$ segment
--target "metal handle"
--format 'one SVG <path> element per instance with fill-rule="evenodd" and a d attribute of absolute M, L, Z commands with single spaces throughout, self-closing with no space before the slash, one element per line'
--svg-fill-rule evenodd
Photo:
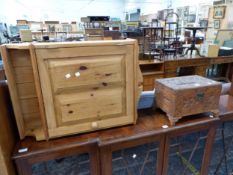
<path fill-rule="evenodd" d="M 196 98 L 198 101 L 202 101 L 205 95 L 202 91 L 200 94 L 200 92 L 196 94 Z"/>

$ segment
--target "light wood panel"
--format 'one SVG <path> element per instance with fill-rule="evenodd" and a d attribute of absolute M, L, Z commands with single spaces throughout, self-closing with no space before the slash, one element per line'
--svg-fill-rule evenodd
<path fill-rule="evenodd" d="M 137 116 L 136 109 L 142 86 L 142 84 L 139 80 L 141 76 L 138 65 L 138 48 L 136 40 L 98 41 L 68 43 L 54 43 L 20 44 L 12 44 L 2 46 L 4 59 L 6 63 L 7 75 L 19 132 L 22 139 L 26 136 L 35 136 L 37 140 L 41 140 L 66 135 L 111 127 L 128 124 L 136 122 Z"/>
<path fill-rule="evenodd" d="M 70 121 L 76 122 L 81 122 L 81 120 L 91 118 L 98 119 L 102 119 L 99 117 L 106 117 L 111 118 L 111 116 L 115 114 L 122 115 L 122 114 L 125 110 L 125 104 L 121 104 L 123 103 L 121 102 L 126 100 L 122 97 L 124 92 L 121 87 L 117 87 L 119 88 L 99 90 L 92 92 L 83 92 L 75 94 L 68 94 L 58 95 L 57 98 L 57 102 L 60 107 L 59 111 L 61 111 L 61 122 L 64 123 Z"/>
<path fill-rule="evenodd" d="M 20 97 L 20 99 L 35 98 L 36 98 L 36 90 L 34 85 L 33 82 L 31 82 L 27 83 L 17 84 L 18 90 L 17 88 L 18 92 L 18 93 Z"/>
<path fill-rule="evenodd" d="M 9 59 L 11 60 L 13 68 L 14 67 L 31 67 L 30 57 L 28 48 L 25 50 L 12 49 L 8 50 L 9 55 Z M 7 49 L 7 46 L 6 47 Z"/>
<path fill-rule="evenodd" d="M 16 87 L 16 83 L 14 74 L 14 70 L 12 66 L 12 61 L 10 60 L 8 52 L 6 46 L 1 46 L 1 54 L 3 59 L 6 76 L 7 76 L 8 84 L 10 92 L 11 98 L 13 105 L 15 115 L 17 124 L 20 137 L 20 138 L 24 138 L 25 134 L 25 128 L 24 124 L 22 111 L 20 105 L 19 98 Z"/>
<path fill-rule="evenodd" d="M 108 46 L 109 45 L 103 46 L 92 46 L 94 45 L 76 47 L 66 48 L 62 48 L 62 46 L 59 47 L 61 48 L 56 48 L 46 49 L 38 48 L 36 51 L 37 56 L 42 57 L 46 59 L 51 58 L 70 58 L 87 56 L 87 52 L 88 54 L 88 56 L 97 56 L 104 55 L 109 54 L 107 55 L 123 54 L 127 51 L 125 45 L 123 44 L 119 45 L 113 46 L 112 45 Z M 89 51 L 92 50 L 92 52 Z"/>
<path fill-rule="evenodd" d="M 38 103 L 38 99 L 36 98 L 31 98 L 29 99 L 24 99 L 20 100 L 20 103 L 22 111 L 23 114 L 38 113 L 39 113 Z"/>
<path fill-rule="evenodd" d="M 15 67 L 14 70 L 14 75 L 16 83 L 29 83 L 34 81 L 32 67 Z"/>
<path fill-rule="evenodd" d="M 3 56 L 4 67 L 6 71 L 6 75 L 8 82 L 9 88 L 14 110 L 14 112 L 20 137 L 22 140 L 27 134 L 25 133 L 32 133 L 39 128 L 41 128 L 40 114 L 40 110 L 38 106 L 38 100 L 35 88 L 32 65 L 30 59 L 31 59 L 28 46 L 26 50 L 24 45 L 23 47 L 24 49 L 8 49 L 7 45 L 3 45 L 1 48 L 2 58 Z M 33 126 L 38 127 L 36 128 L 31 127 L 28 121 L 33 121 Z"/>
<path fill-rule="evenodd" d="M 39 117 L 41 124 L 41 128 L 40 126 L 39 131 L 35 131 L 37 132 L 36 136 L 38 140 L 39 138 L 48 140 L 49 139 L 48 130 L 47 120 L 46 120 L 44 104 L 42 94 L 40 82 L 40 79 L 38 71 L 37 61 L 35 53 L 35 50 L 33 45 L 31 45 L 29 46 L 30 52 L 31 64 L 32 64 L 34 80 L 35 80 L 34 83 L 36 91 L 36 94 L 38 98 L 38 102 L 40 113 Z"/>
<path fill-rule="evenodd" d="M 51 78 L 53 85 L 54 91 L 60 90 L 65 88 L 74 87 L 87 86 L 94 85 L 98 85 L 102 83 L 108 83 L 106 84 L 117 82 L 122 82 L 122 66 L 124 63 L 124 55 L 119 55 L 117 56 L 96 56 L 85 58 L 86 57 L 68 59 L 54 60 L 49 60 L 48 62 L 50 73 Z M 70 77 L 65 77 L 70 74 Z"/>

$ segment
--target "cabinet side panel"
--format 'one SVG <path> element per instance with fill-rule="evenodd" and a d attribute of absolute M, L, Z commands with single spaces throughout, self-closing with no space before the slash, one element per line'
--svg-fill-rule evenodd
<path fill-rule="evenodd" d="M 4 46 L 1 47 L 3 57 L 4 65 L 8 82 L 9 89 L 13 106 L 15 116 L 17 123 L 19 133 L 22 140 L 26 135 L 30 135 L 34 136 L 35 135 L 34 131 L 41 128 L 40 115 L 40 111 L 39 111 L 37 94 L 36 94 L 32 67 L 30 57 L 29 49 L 8 49 Z"/>
<path fill-rule="evenodd" d="M 12 61 L 13 58 L 10 58 L 9 55 L 8 51 L 6 47 L 7 46 L 1 46 L 1 54 L 3 59 L 4 65 L 4 67 L 6 75 L 8 81 L 8 85 L 10 92 L 12 102 L 15 116 L 17 124 L 20 137 L 22 140 L 25 136 L 25 129 L 24 125 L 23 116 L 20 105 L 18 94 L 16 86 L 16 80 L 15 82 L 14 72 L 13 68 Z"/>

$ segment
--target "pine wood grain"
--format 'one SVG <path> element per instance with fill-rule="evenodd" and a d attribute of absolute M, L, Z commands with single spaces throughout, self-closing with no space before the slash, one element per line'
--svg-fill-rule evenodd
<path fill-rule="evenodd" d="M 34 85 L 36 90 L 36 96 L 38 97 L 37 100 L 39 108 L 39 117 L 37 116 L 40 120 L 41 126 L 40 130 L 43 130 L 43 133 L 41 137 L 41 131 L 40 133 L 40 137 L 45 138 L 47 141 L 49 137 L 48 132 L 48 127 L 46 118 L 45 113 L 44 104 L 41 90 L 40 81 L 38 70 L 36 57 L 34 47 L 35 46 L 31 45 L 29 46 L 30 52 L 30 58 L 32 66 L 33 72 L 34 81 Z M 39 137 L 38 135 L 37 137 Z"/>
<path fill-rule="evenodd" d="M 94 130 L 106 128 L 133 123 L 136 123 L 137 117 L 136 107 L 142 89 L 141 76 L 138 64 L 138 46 L 136 40 L 119 40 L 117 41 L 97 41 L 69 43 L 57 43 L 18 44 L 5 45 L 1 48 L 5 51 L 4 59 L 9 63 L 7 67 L 8 73 L 7 77 L 10 82 L 11 92 L 14 96 L 12 100 L 18 122 L 17 123 L 22 138 L 28 135 L 35 136 L 38 140 L 45 139 Z M 66 78 L 67 73 L 70 77 Z"/>
<path fill-rule="evenodd" d="M 30 54 L 28 46 L 26 50 L 24 44 L 21 48 L 13 49 L 9 49 L 8 45 L 1 46 L 2 55 L 4 63 L 4 67 L 6 70 L 6 75 L 8 82 L 10 92 L 14 110 L 15 116 L 20 137 L 22 140 L 27 134 L 25 133 L 30 133 L 30 135 L 34 135 L 33 132 L 37 132 L 38 128 L 42 128 L 41 127 L 41 122 L 39 118 L 40 116 L 40 110 L 38 104 L 38 100 L 35 88 L 32 65 L 30 59 Z M 37 128 L 32 128 L 29 123 L 33 123 L 33 126 L 36 126 Z M 33 122 L 26 123 L 24 122 L 33 121 Z"/>
<path fill-rule="evenodd" d="M 14 73 L 11 61 L 9 58 L 9 54 L 8 54 L 6 46 L 1 46 L 1 52 L 4 64 L 5 72 L 8 80 L 8 84 L 12 101 L 15 115 L 16 120 L 20 137 L 20 138 L 24 138 L 25 134 L 25 129 L 24 125 L 23 116 L 22 110 L 20 106 L 20 103 L 16 87 L 16 81 L 14 75 Z"/>
<path fill-rule="evenodd" d="M 63 44 L 57 44 L 53 47 L 49 47 L 35 44 L 35 50 L 39 74 L 41 81 L 41 85 L 46 114 L 49 133 L 49 137 L 53 137 L 92 130 L 107 128 L 136 122 L 137 116 L 136 109 L 138 97 L 138 82 L 137 78 L 138 74 L 137 49 L 134 41 L 122 41 L 120 45 L 118 43 L 114 44 L 110 42 L 106 42 L 104 47 L 95 44 L 96 42 L 74 45 L 65 48 Z M 65 76 L 69 74 L 68 78 Z"/>

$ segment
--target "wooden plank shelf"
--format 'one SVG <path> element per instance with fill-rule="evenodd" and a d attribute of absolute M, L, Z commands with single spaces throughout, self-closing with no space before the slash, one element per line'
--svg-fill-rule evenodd
<path fill-rule="evenodd" d="M 143 75 L 163 75 L 165 73 L 162 71 L 146 71 L 141 74 Z"/>
<path fill-rule="evenodd" d="M 139 65 L 143 65 L 154 64 L 162 64 L 165 62 L 155 59 L 153 60 L 141 60 L 139 61 Z"/>

